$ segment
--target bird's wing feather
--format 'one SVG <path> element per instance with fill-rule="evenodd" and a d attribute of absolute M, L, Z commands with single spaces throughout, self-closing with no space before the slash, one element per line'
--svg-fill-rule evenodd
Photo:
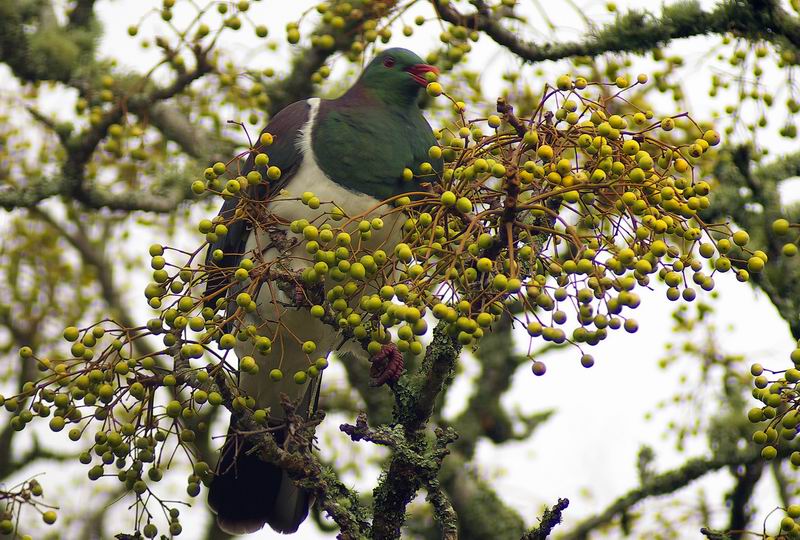
<path fill-rule="evenodd" d="M 279 181 L 248 187 L 247 192 L 248 197 L 258 200 L 263 200 L 287 185 L 300 166 L 303 156 L 298 140 L 302 129 L 308 120 L 310 106 L 307 100 L 295 102 L 283 109 L 273 117 L 263 131 L 273 135 L 273 144 L 262 149 L 269 157 L 269 164 L 261 168 L 254 167 L 255 152 L 250 153 L 241 172 L 242 176 L 255 169 L 259 170 L 263 178 L 267 179 L 266 168 L 275 164 L 282 172 Z M 231 270 L 226 272 L 217 272 L 207 281 L 205 306 L 214 306 L 220 292 L 230 281 L 233 273 L 241 260 L 251 229 L 251 224 L 245 220 L 238 220 L 228 225 L 228 233 L 208 247 L 205 264 L 211 268 L 215 267 Z M 228 220 L 233 216 L 241 198 L 235 196 L 225 200 L 218 214 Z M 219 261 L 213 261 L 212 254 L 217 249 L 221 249 L 225 256 Z"/>

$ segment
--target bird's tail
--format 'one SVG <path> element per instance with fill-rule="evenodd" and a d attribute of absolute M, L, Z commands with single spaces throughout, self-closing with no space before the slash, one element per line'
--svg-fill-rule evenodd
<path fill-rule="evenodd" d="M 287 534 L 295 532 L 308 514 L 310 499 L 307 492 L 295 486 L 286 473 L 278 466 L 261 460 L 256 454 L 250 453 L 248 445 L 234 435 L 231 427 L 220 455 L 216 473 L 209 490 L 208 501 L 216 516 L 218 526 L 227 533 L 238 535 L 252 533 L 268 524 L 276 531 Z M 278 444 L 282 444 L 285 433 L 275 432 Z"/>
<path fill-rule="evenodd" d="M 224 531 L 236 535 L 247 534 L 260 530 L 267 523 L 275 531 L 286 534 L 295 533 L 307 516 L 313 497 L 305 490 L 296 486 L 285 472 L 279 466 L 261 460 L 243 438 L 235 435 L 234 426 L 230 425 L 219 459 L 215 475 L 209 489 L 208 502 L 216 517 L 218 526 Z M 297 413 L 306 418 L 317 409 L 320 389 L 321 373 L 307 387 L 305 393 L 297 408 Z M 286 437 L 286 429 L 272 432 L 278 446 L 282 446 Z"/>

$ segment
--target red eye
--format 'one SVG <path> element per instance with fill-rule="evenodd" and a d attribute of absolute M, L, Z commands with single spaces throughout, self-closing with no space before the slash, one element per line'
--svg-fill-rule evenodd
<path fill-rule="evenodd" d="M 383 65 L 388 68 L 394 67 L 395 63 L 395 59 L 392 57 L 385 57 L 383 61 Z"/>

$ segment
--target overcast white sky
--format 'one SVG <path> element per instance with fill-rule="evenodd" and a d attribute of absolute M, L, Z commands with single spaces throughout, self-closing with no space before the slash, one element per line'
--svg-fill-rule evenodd
<path fill-rule="evenodd" d="M 635 463 L 639 445 L 650 444 L 657 452 L 656 467 L 660 472 L 684 462 L 688 456 L 708 453 L 704 445 L 679 455 L 662 437 L 671 414 L 656 414 L 653 421 L 644 422 L 644 413 L 654 409 L 657 401 L 670 398 L 678 388 L 677 370 L 662 371 L 655 366 L 670 335 L 672 304 L 668 304 L 661 289 L 642 295 L 642 306 L 636 311 L 641 330 L 635 335 L 616 333 L 592 352 L 598 362 L 591 370 L 582 369 L 574 349 L 547 358 L 548 373 L 540 379 L 521 371 L 507 399 L 508 406 L 531 412 L 555 407 L 558 413 L 529 440 L 497 447 L 489 443 L 481 444 L 477 453 L 482 475 L 493 478 L 501 497 L 533 524 L 544 504 L 552 504 L 561 496 L 572 501 L 559 530 L 568 531 L 578 520 L 604 508 L 615 498 L 637 485 Z M 786 327 L 764 296 L 724 275 L 716 278 L 721 298 L 716 304 L 719 329 L 734 325 L 736 330 L 726 334 L 725 349 L 775 367 L 785 365 L 793 345 Z M 270 26 L 271 37 L 281 42 L 275 54 L 253 46 L 257 41 L 249 31 L 227 37 L 221 46 L 239 51 L 253 66 L 286 68 L 287 48 L 283 43 L 284 25 L 310 6 L 310 2 L 269 0 L 254 3 L 249 16 Z M 153 65 L 154 53 L 143 51 L 125 30 L 157 2 L 138 0 L 99 0 L 97 10 L 107 29 L 101 49 L 127 65 L 143 70 Z M 685 79 L 691 112 L 700 120 L 712 107 L 706 92 L 712 64 L 709 50 L 716 40 L 700 38 L 684 41 L 669 49 L 686 57 Z M 470 60 L 472 66 L 485 68 L 484 81 L 518 65 L 513 58 L 483 37 Z M 579 37 L 584 24 L 566 2 L 553 1 L 545 3 L 547 16 L 560 27 L 555 35 L 564 39 Z M 533 2 L 522 1 L 522 11 L 530 15 L 531 25 L 524 35 L 540 41 L 552 37 Z M 702 484 L 717 503 L 730 484 L 727 474 L 716 474 L 687 490 L 684 500 L 691 500 L 698 484 Z M 423 56 L 438 35 L 432 29 L 407 40 L 401 37 L 391 44 L 410 47 Z M 447 409 L 457 412 L 469 390 L 469 375 L 474 373 L 469 365 L 457 383 Z M 757 519 L 763 518 L 777 503 L 770 484 L 763 481 L 759 489 Z M 585 15 L 596 20 L 609 20 L 602 1 L 576 0 Z M 320 534 L 308 520 L 301 529 L 300 538 L 333 538 Z M 196 538 L 201 523 L 184 520 L 186 538 Z M 652 63 L 634 58 L 633 74 L 650 69 Z M 247 538 L 262 539 L 284 538 L 266 529 Z M 654 6 L 652 2 L 618 1 L 617 6 Z M 551 75 L 565 71 L 563 67 L 551 63 L 543 66 Z M 158 18 L 151 16 L 140 34 L 147 36 Z M 153 239 L 141 237 L 139 249 L 144 252 Z M 117 505 L 120 524 L 126 519 L 124 505 Z M 711 526 L 724 526 L 725 514 Z M 533 79 L 533 69 L 526 69 L 525 77 Z M 779 149 L 789 148 L 784 142 L 776 141 Z M 178 8 L 176 19 L 185 13 Z M 694 527 L 687 537 L 697 533 Z M 339 422 L 329 421 L 331 428 Z"/>

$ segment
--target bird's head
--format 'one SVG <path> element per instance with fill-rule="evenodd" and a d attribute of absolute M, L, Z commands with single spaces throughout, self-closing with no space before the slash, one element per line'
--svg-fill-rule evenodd
<path fill-rule="evenodd" d="M 359 80 L 359 84 L 387 104 L 401 104 L 408 105 L 416 103 L 421 89 L 425 88 L 428 82 L 425 77 L 426 72 L 438 73 L 438 69 L 434 66 L 427 64 L 417 55 L 411 51 L 401 48 L 392 48 L 381 52 L 370 62 L 364 70 Z"/>

